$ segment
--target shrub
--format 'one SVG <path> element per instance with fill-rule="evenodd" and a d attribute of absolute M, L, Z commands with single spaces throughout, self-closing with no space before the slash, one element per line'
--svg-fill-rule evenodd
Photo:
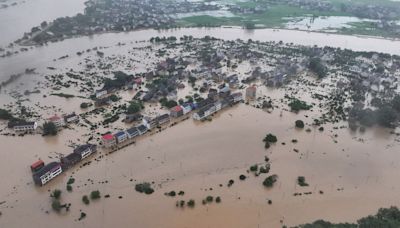
<path fill-rule="evenodd" d="M 175 191 L 171 191 L 167 193 L 167 195 L 172 197 L 176 196 L 176 192 Z"/>
<path fill-rule="evenodd" d="M 207 202 L 213 202 L 213 196 L 207 196 L 206 199 Z"/>
<path fill-rule="evenodd" d="M 185 194 L 184 191 L 180 191 L 179 190 L 178 195 L 183 196 Z"/>
<path fill-rule="evenodd" d="M 260 167 L 260 168 L 259 172 L 262 173 L 268 173 L 270 169 L 270 165 L 268 164 L 264 167 Z"/>
<path fill-rule="evenodd" d="M 83 203 L 87 205 L 90 203 L 89 197 L 86 195 L 85 194 L 82 198 Z"/>
<path fill-rule="evenodd" d="M 230 179 L 227 186 L 230 187 L 234 184 L 234 180 L 231 179 L 231 181 Z"/>
<path fill-rule="evenodd" d="M 68 184 L 66 188 L 68 192 L 71 192 L 73 190 L 71 185 Z"/>
<path fill-rule="evenodd" d="M 309 186 L 308 182 L 307 184 L 304 176 L 299 176 L 297 179 L 298 185 L 303 186 L 301 187 Z"/>
<path fill-rule="evenodd" d="M 51 195 L 51 197 L 56 198 L 54 199 L 59 199 L 61 196 L 61 192 L 62 194 L 61 190 L 55 189 Z"/>
<path fill-rule="evenodd" d="M 184 199 L 183 201 L 182 199 L 180 202 L 180 207 L 184 207 L 185 203 Z"/>
<path fill-rule="evenodd" d="M 258 169 L 258 165 L 256 164 L 250 167 L 250 171 L 255 172 L 257 172 Z"/>
<path fill-rule="evenodd" d="M 246 178 L 246 176 L 242 174 L 242 175 L 239 176 L 240 181 L 241 180 L 245 180 Z"/>
<path fill-rule="evenodd" d="M 96 191 L 92 191 L 90 195 L 90 198 L 93 200 L 98 199 L 102 196 L 100 196 L 100 193 L 97 189 Z"/>
<path fill-rule="evenodd" d="M 275 135 L 271 134 L 267 134 L 265 138 L 263 140 L 264 142 L 275 143 L 277 142 L 277 137 Z"/>
<path fill-rule="evenodd" d="M 272 176 L 268 176 L 264 181 L 263 184 L 264 186 L 270 188 L 271 186 L 272 188 L 274 184 L 277 180 L 278 176 L 276 175 L 270 175 Z"/>
<path fill-rule="evenodd" d="M 82 109 L 85 109 L 89 107 L 90 105 L 90 103 L 88 103 L 84 102 L 80 104 L 80 108 Z"/>
<path fill-rule="evenodd" d="M 195 205 L 195 201 L 192 199 L 188 201 L 187 204 L 189 207 L 193 208 Z"/>
<path fill-rule="evenodd" d="M 155 191 L 154 190 L 151 186 L 150 183 L 144 182 L 145 183 L 136 184 L 135 186 L 135 190 L 138 192 L 147 194 L 151 194 Z"/>
<path fill-rule="evenodd" d="M 52 122 L 45 122 L 43 125 L 43 135 L 57 135 L 57 129 L 56 125 Z"/>
<path fill-rule="evenodd" d="M 220 203 L 221 201 L 221 199 L 218 195 L 215 200 L 216 203 Z"/>
<path fill-rule="evenodd" d="M 292 98 L 291 102 L 287 105 L 291 108 L 291 111 L 295 112 L 299 112 L 301 110 L 309 110 L 312 106 L 307 104 L 306 102 L 299 100 L 295 98 Z"/>
<path fill-rule="evenodd" d="M 83 212 L 82 211 L 78 220 L 82 220 L 83 219 L 86 217 L 86 213 Z"/>
<path fill-rule="evenodd" d="M 69 178 L 68 182 L 67 180 L 67 185 L 70 185 L 74 183 L 75 181 L 75 179 L 71 177 L 72 178 Z"/>
<path fill-rule="evenodd" d="M 53 200 L 52 205 L 51 205 L 53 210 L 57 212 L 61 212 L 60 211 L 62 207 L 62 206 L 59 200 Z"/>
<path fill-rule="evenodd" d="M 295 123 L 296 128 L 301 128 L 301 129 L 305 127 L 303 126 L 305 126 L 303 121 L 301 120 L 296 120 Z"/>

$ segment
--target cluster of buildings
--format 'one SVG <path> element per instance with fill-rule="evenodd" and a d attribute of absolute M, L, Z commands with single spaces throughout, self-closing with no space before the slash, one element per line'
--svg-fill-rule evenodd
<path fill-rule="evenodd" d="M 97 146 L 93 144 L 84 144 L 86 145 L 81 145 L 74 149 L 72 153 L 66 156 L 61 158 L 59 162 L 52 162 L 46 165 L 41 159 L 30 166 L 31 170 L 33 173 L 33 177 L 34 183 L 40 186 L 44 185 L 59 175 L 64 171 L 72 167 L 87 157 L 97 152 Z"/>
<path fill-rule="evenodd" d="M 54 123 L 57 128 L 62 127 L 68 124 L 76 123 L 79 122 L 79 116 L 74 113 L 70 113 L 72 114 L 65 115 L 61 117 L 62 116 L 55 115 L 49 118 L 48 121 Z M 30 122 L 26 121 L 18 121 L 16 122 L 11 122 L 9 123 L 9 127 L 14 129 L 13 130 L 16 132 L 31 132 L 31 133 L 36 131 L 38 127 L 38 123 L 34 121 Z"/>
<path fill-rule="evenodd" d="M 203 102 L 202 106 L 200 106 L 198 111 L 193 114 L 193 119 L 198 120 L 203 120 L 213 114 L 220 110 L 237 103 L 242 101 L 243 97 L 242 93 L 238 92 L 228 95 L 229 96 L 223 98 L 216 101 L 213 100 L 215 99 L 208 98 Z"/>

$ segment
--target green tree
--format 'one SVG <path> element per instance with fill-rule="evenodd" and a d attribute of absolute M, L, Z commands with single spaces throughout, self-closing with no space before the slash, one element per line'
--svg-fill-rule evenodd
<path fill-rule="evenodd" d="M 303 121 L 301 120 L 296 120 L 295 123 L 296 128 L 301 128 L 301 129 L 305 127 L 303 126 L 305 126 Z"/>
<path fill-rule="evenodd" d="M 57 135 L 57 129 L 56 125 L 52 122 L 45 122 L 43 125 L 43 135 L 53 135 L 51 136 Z"/>
<path fill-rule="evenodd" d="M 52 197 L 56 199 L 59 199 L 61 196 L 62 191 L 58 189 L 56 189 L 52 192 L 51 197 Z"/>
<path fill-rule="evenodd" d="M 97 191 L 92 191 L 90 195 L 90 197 L 92 200 L 99 199 L 101 197 L 100 192 L 101 191 L 95 190 Z"/>
<path fill-rule="evenodd" d="M 134 101 L 130 103 L 127 109 L 127 114 L 134 114 L 140 112 L 144 107 L 141 102 L 136 101 Z"/>

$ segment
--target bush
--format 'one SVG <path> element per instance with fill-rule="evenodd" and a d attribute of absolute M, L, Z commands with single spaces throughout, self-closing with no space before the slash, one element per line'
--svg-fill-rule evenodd
<path fill-rule="evenodd" d="M 68 184 L 66 188 L 68 192 L 71 192 L 73 190 L 71 185 Z"/>
<path fill-rule="evenodd" d="M 189 207 L 193 208 L 195 205 L 195 201 L 192 199 L 188 201 L 187 204 Z"/>
<path fill-rule="evenodd" d="M 272 143 L 276 143 L 277 141 L 277 137 L 275 135 L 271 134 L 267 134 L 265 138 L 262 140 L 265 142 Z"/>
<path fill-rule="evenodd" d="M 167 193 L 167 195 L 172 197 L 176 196 L 176 192 L 175 191 L 171 191 Z"/>
<path fill-rule="evenodd" d="M 68 182 L 67 180 L 67 185 L 70 185 L 74 183 L 75 181 L 75 179 L 71 177 L 72 178 L 69 178 Z"/>
<path fill-rule="evenodd" d="M 299 176 L 297 179 L 298 185 L 303 186 L 301 187 L 309 186 L 308 182 L 307 184 L 304 176 Z"/>
<path fill-rule="evenodd" d="M 301 129 L 305 127 L 303 126 L 305 126 L 303 121 L 301 120 L 296 120 L 295 123 L 296 128 L 301 128 Z"/>
<path fill-rule="evenodd" d="M 245 180 L 246 178 L 246 176 L 242 174 L 242 175 L 239 176 L 240 181 L 241 180 Z"/>
<path fill-rule="evenodd" d="M 312 106 L 307 104 L 306 102 L 299 100 L 295 98 L 292 98 L 291 102 L 287 105 L 291 108 L 291 111 L 295 112 L 299 112 L 301 110 L 309 110 Z"/>
<path fill-rule="evenodd" d="M 185 194 L 184 191 L 179 191 L 178 195 L 183 196 Z"/>
<path fill-rule="evenodd" d="M 4 120 L 8 120 L 13 118 L 13 117 L 9 112 L 9 111 L 2 109 L 0 109 L 0 119 Z"/>
<path fill-rule="evenodd" d="M 276 175 L 272 175 L 268 177 L 264 180 L 263 184 L 264 186 L 269 188 L 273 187 L 274 184 L 277 180 L 278 176 Z"/>
<path fill-rule="evenodd" d="M 51 205 L 53 210 L 57 212 L 61 212 L 60 211 L 62 207 L 62 206 L 59 200 L 53 200 L 52 204 Z"/>
<path fill-rule="evenodd" d="M 216 203 L 220 203 L 221 201 L 221 199 L 218 195 L 215 200 Z"/>
<path fill-rule="evenodd" d="M 92 200 L 99 199 L 101 196 L 99 191 L 97 189 L 96 191 L 92 191 L 90 195 L 90 197 Z"/>
<path fill-rule="evenodd" d="M 135 190 L 138 192 L 147 194 L 151 194 L 155 191 L 154 190 L 151 186 L 150 183 L 144 182 L 145 183 L 136 184 L 135 186 Z"/>
<path fill-rule="evenodd" d="M 43 125 L 43 135 L 53 135 L 53 136 L 57 135 L 57 129 L 56 125 L 52 122 L 45 122 Z"/>
<path fill-rule="evenodd" d="M 59 199 L 61 196 L 62 191 L 58 189 L 55 189 L 51 195 L 51 197 L 56 198 L 54 199 Z"/>
<path fill-rule="evenodd" d="M 134 114 L 140 112 L 144 107 L 142 103 L 135 101 L 134 101 L 130 103 L 127 109 L 127 114 Z"/>
<path fill-rule="evenodd" d="M 230 179 L 227 186 L 230 187 L 234 184 L 234 180 L 231 179 L 231 181 Z"/>
<path fill-rule="evenodd" d="M 85 109 L 89 107 L 90 105 L 90 103 L 88 103 L 84 102 L 80 104 L 80 108 L 82 109 Z"/>
<path fill-rule="evenodd" d="M 87 195 L 84 195 L 82 198 L 83 203 L 87 205 L 91 202 L 90 201 Z"/>
<path fill-rule="evenodd" d="M 250 167 L 250 171 L 255 172 L 259 171 L 258 170 L 258 165 L 256 164 Z"/>
<path fill-rule="evenodd" d="M 206 199 L 207 202 L 213 202 L 213 196 L 207 196 Z"/>

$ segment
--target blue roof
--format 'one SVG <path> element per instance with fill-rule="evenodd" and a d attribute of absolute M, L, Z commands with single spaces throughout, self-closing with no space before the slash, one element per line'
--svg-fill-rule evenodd
<path fill-rule="evenodd" d="M 123 131 L 122 131 L 115 133 L 114 136 L 117 137 L 118 137 L 126 135 L 127 134 Z"/>

